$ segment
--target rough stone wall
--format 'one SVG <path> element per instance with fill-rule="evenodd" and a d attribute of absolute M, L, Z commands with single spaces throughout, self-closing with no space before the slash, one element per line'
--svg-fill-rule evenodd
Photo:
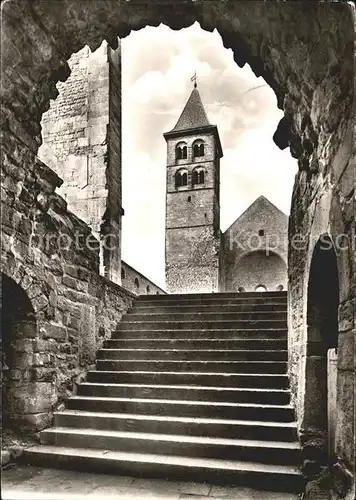
<path fill-rule="evenodd" d="M 203 132 L 199 135 L 198 131 L 196 135 L 183 135 L 167 141 L 166 225 L 165 241 L 166 279 L 167 290 L 172 293 L 178 293 L 209 292 L 218 290 L 219 270 L 219 162 L 216 146 L 215 134 Z M 183 167 L 188 173 L 188 181 L 186 186 L 175 187 L 175 174 Z M 175 146 L 182 141 L 186 142 L 188 149 L 187 159 L 176 160 L 175 153 Z M 193 158 L 192 145 L 196 139 L 202 139 L 204 143 L 204 157 Z M 193 172 L 196 167 L 204 168 L 204 184 L 192 185 Z"/>
<path fill-rule="evenodd" d="M 100 269 L 102 274 L 119 283 L 120 275 L 121 185 L 121 57 L 120 48 L 114 51 L 105 42 L 92 54 L 88 46 L 71 56 L 68 63 L 72 73 L 65 83 L 58 82 L 59 95 L 51 104 L 50 109 L 44 114 L 41 122 L 43 143 L 39 151 L 39 158 L 51 167 L 64 181 L 58 192 L 64 197 L 70 210 L 87 223 L 102 243 Z"/>
<path fill-rule="evenodd" d="M 121 279 L 122 287 L 137 295 L 165 294 L 165 291 L 132 267 L 125 262 L 121 260 Z"/>
<path fill-rule="evenodd" d="M 21 171 L 21 158 L 29 152 L 36 153 L 41 141 L 40 117 L 57 94 L 55 83 L 69 76 L 67 59 L 87 44 L 94 52 L 105 38 L 113 48 L 117 46 L 117 39 L 145 26 L 163 23 L 175 29 L 186 27 L 198 21 L 203 29 L 211 31 L 216 28 L 221 35 L 225 47 L 232 49 L 237 65 L 249 64 L 257 76 L 261 75 L 276 93 L 278 106 L 285 112 L 273 139 L 280 148 L 289 147 L 292 155 L 300 161 L 294 190 L 289 228 L 290 337 L 289 342 L 290 375 L 300 430 L 307 391 L 305 379 L 306 309 L 307 284 L 314 237 L 328 231 L 334 238 L 342 231 L 352 243 L 355 234 L 354 175 L 354 84 L 355 26 L 354 5 L 349 2 L 249 2 L 243 0 L 198 2 L 189 0 L 176 2 L 174 8 L 157 0 L 148 3 L 84 0 L 80 2 L 59 0 L 55 2 L 9 0 L 4 4 L 2 14 L 2 122 L 3 143 L 7 148 L 1 153 L 17 163 L 12 169 Z M 338 252 L 338 265 L 340 278 L 339 341 L 337 392 L 339 396 L 337 411 L 337 461 L 342 471 L 349 470 L 353 479 L 347 492 L 338 494 L 339 498 L 355 499 L 355 490 L 354 355 L 355 321 L 355 266 L 353 249 L 350 245 L 342 252 Z M 291 243 L 295 234 L 304 235 L 305 246 L 297 249 Z M 5 178 L 8 188 L 13 182 L 6 172 Z M 16 238 L 17 249 L 22 256 L 24 251 Z M 28 224 L 28 209 L 24 218 L 21 225 Z M 36 184 L 26 190 L 36 194 Z M 18 236 L 21 230 L 18 224 L 14 230 Z"/>
<path fill-rule="evenodd" d="M 342 22 L 338 36 L 340 40 L 345 35 L 344 45 L 347 51 L 343 59 L 336 51 L 328 62 L 326 74 L 312 94 L 312 106 L 308 115 L 297 113 L 307 145 L 307 136 L 315 141 L 315 147 L 306 164 L 309 168 L 302 167 L 305 160 L 300 160 L 300 169 L 297 175 L 292 200 L 292 209 L 289 227 L 289 272 L 290 294 L 289 362 L 292 387 L 297 411 L 300 437 L 304 448 L 313 447 L 315 430 L 304 424 L 318 397 L 313 380 L 317 380 L 318 374 L 310 372 L 310 365 L 313 360 L 313 342 L 308 336 L 307 319 L 307 290 L 311 259 L 315 245 L 322 234 L 329 234 L 334 243 L 337 259 L 340 291 L 339 300 L 337 366 L 336 451 L 336 463 L 333 469 L 333 480 L 330 484 L 335 485 L 334 498 L 355 498 L 355 419 L 356 395 L 355 304 L 355 172 L 354 127 L 355 105 L 353 92 L 347 92 L 343 77 L 353 61 L 354 51 L 350 27 L 351 15 L 347 21 L 340 16 Z M 354 88 L 352 74 L 349 78 L 349 90 Z M 324 102 L 324 115 L 320 112 Z M 351 7 L 349 13 L 355 17 Z M 296 234 L 298 238 L 292 243 Z M 306 498 L 314 498 L 312 494 Z"/>
<path fill-rule="evenodd" d="M 177 230 L 166 230 L 166 285 L 168 293 L 206 293 L 218 291 L 219 273 L 219 260 L 220 238 L 216 236 L 212 226 L 203 226 L 201 227 L 193 227 Z M 168 258 L 172 255 L 172 259 Z"/>
<path fill-rule="evenodd" d="M 338 265 L 340 290 L 339 303 L 339 329 L 337 371 L 336 446 L 335 452 L 337 463 L 336 472 L 348 470 L 349 490 L 344 493 L 347 498 L 356 497 L 356 486 L 355 482 L 356 472 L 356 245 L 356 212 L 355 189 L 356 182 L 355 125 L 356 102 L 355 95 L 351 105 L 351 116 L 346 118 L 334 139 L 335 154 L 331 168 L 332 173 L 331 178 L 334 182 L 333 193 L 330 210 L 330 231 L 339 247 L 338 254 Z M 353 88 L 356 89 L 356 36 L 354 36 L 353 57 Z M 356 11 L 354 6 L 353 12 L 354 32 L 356 35 Z M 348 245 L 339 245 L 340 240 L 346 241 Z"/>
<path fill-rule="evenodd" d="M 121 216 L 125 214 L 122 206 L 122 106 L 121 83 L 121 51 L 120 44 L 118 50 L 113 50 L 109 45 L 107 47 L 109 72 L 109 112 L 107 134 L 107 140 L 108 144 L 107 148 L 106 167 L 106 182 L 105 186 L 108 190 L 106 210 L 103 215 L 101 230 L 104 240 L 108 239 L 110 243 L 106 248 L 104 245 L 103 255 L 104 275 L 120 284 L 121 274 Z M 108 238 L 108 234 L 113 235 Z"/>
<path fill-rule="evenodd" d="M 54 190 L 61 182 L 57 175 L 45 165 L 24 145 L 19 149 L 16 138 L 8 134 L 2 153 L 2 191 L 1 202 L 2 224 L 1 252 L 2 272 L 20 286 L 30 301 L 36 320 L 35 329 L 25 324 L 17 324 L 17 330 L 11 332 L 12 362 L 4 374 L 6 389 L 6 412 L 16 429 L 38 430 L 50 424 L 52 412 L 61 401 L 75 391 L 75 384 L 84 377 L 86 370 L 94 363 L 96 351 L 115 328 L 122 316 L 133 303 L 134 295 L 98 274 L 99 266 L 99 244 L 86 224 L 68 211 L 66 203 Z"/>
<path fill-rule="evenodd" d="M 89 71 L 90 49 L 86 46 L 77 53 L 72 55 L 68 62 L 71 69 L 71 73 L 66 82 L 59 82 L 57 86 L 59 93 L 56 99 L 51 102 L 50 109 L 43 115 L 41 123 L 43 143 L 38 152 L 39 158 L 55 170 L 57 174 L 63 178 L 64 182 L 58 191 L 65 197 L 67 202 L 75 203 L 75 197 L 70 193 L 69 188 L 83 189 L 87 182 L 87 169 L 85 163 L 85 169 L 80 169 L 80 164 L 74 171 L 74 166 L 66 165 L 68 154 L 77 157 L 86 156 L 87 152 L 94 149 L 94 145 L 89 146 L 89 140 L 87 136 L 89 103 Z M 79 185 L 79 177 L 82 177 L 82 183 Z M 69 192 L 62 191 L 67 187 Z M 78 202 L 79 210 L 82 203 Z M 72 177 L 78 175 L 78 180 Z"/>
<path fill-rule="evenodd" d="M 215 227 L 215 218 L 214 214 L 216 201 L 213 188 L 208 187 L 209 180 L 207 178 L 207 184 L 206 188 L 198 187 L 195 190 L 179 188 L 174 192 L 168 192 L 166 196 L 166 231 L 169 230 L 173 231 L 180 228 L 199 226 L 197 227 L 210 226 Z M 174 254 L 166 256 L 169 258 L 175 259 Z M 168 175 L 172 175 L 170 169 Z M 170 236 L 166 235 L 167 239 Z"/>
<path fill-rule="evenodd" d="M 286 267 L 288 248 L 288 217 L 264 197 L 262 195 L 250 205 L 245 211 L 222 235 L 222 259 L 223 291 L 236 291 L 239 286 L 246 286 L 238 281 L 242 279 L 252 291 L 258 283 L 254 283 L 259 276 L 263 283 L 272 290 L 281 283 L 286 290 L 287 280 L 287 271 Z M 285 263 L 284 268 L 276 259 L 272 268 L 279 272 L 277 277 L 270 273 L 271 261 L 267 256 L 277 254 Z M 252 259 L 242 259 L 252 252 L 258 252 L 260 263 L 256 257 L 256 253 Z M 250 272 L 251 281 L 247 276 L 245 271 Z M 263 274 L 264 263 L 267 266 Z"/>

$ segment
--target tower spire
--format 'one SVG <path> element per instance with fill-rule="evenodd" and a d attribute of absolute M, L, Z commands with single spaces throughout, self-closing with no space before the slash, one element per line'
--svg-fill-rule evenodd
<path fill-rule="evenodd" d="M 193 128 L 210 126 L 210 124 L 200 96 L 199 91 L 196 87 L 196 81 L 193 90 L 192 88 L 191 94 L 176 124 L 172 131 L 185 130 L 191 129 Z M 190 79 L 195 81 L 195 75 Z"/>

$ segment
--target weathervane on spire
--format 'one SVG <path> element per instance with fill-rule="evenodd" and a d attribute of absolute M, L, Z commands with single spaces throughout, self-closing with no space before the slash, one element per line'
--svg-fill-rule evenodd
<path fill-rule="evenodd" d="M 190 80 L 193 81 L 194 81 L 194 88 L 197 88 L 197 79 L 196 70 L 193 76 L 192 76 Z"/>

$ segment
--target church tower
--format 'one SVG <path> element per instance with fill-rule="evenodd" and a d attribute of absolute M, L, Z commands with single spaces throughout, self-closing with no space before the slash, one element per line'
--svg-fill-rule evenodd
<path fill-rule="evenodd" d="M 167 145 L 165 253 L 166 271 L 166 288 L 169 293 L 217 292 L 219 285 L 220 223 L 220 159 L 223 155 L 217 127 L 210 124 L 195 82 L 192 92 L 174 128 L 164 134 Z"/>

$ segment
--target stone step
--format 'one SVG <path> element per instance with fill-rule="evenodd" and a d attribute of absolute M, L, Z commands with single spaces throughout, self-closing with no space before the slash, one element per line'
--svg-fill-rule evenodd
<path fill-rule="evenodd" d="M 199 417 L 250 420 L 282 421 L 290 422 L 294 420 L 294 413 L 291 405 L 267 405 L 247 403 L 214 402 L 208 401 L 182 401 L 159 399 L 120 398 L 77 396 L 73 396 L 67 400 L 68 409 L 99 412 L 131 413 L 145 415 L 150 415 L 195 417 Z"/>
<path fill-rule="evenodd" d="M 259 488 L 274 491 L 301 491 L 304 483 L 302 476 L 296 467 L 283 465 L 262 464 L 257 462 L 197 458 L 182 456 L 120 452 L 105 450 L 50 446 L 34 446 L 26 450 L 21 458 L 23 462 L 46 467 L 57 467 L 77 470 L 108 473 L 144 477 L 173 478 L 177 480 L 191 480 L 221 484 L 231 483 L 255 486 L 258 484 Z"/>
<path fill-rule="evenodd" d="M 97 359 L 125 360 L 156 360 L 173 361 L 177 360 L 198 361 L 217 361 L 221 360 L 238 361 L 246 360 L 251 361 L 262 361 L 264 360 L 287 361 L 287 351 L 283 350 L 261 349 L 262 350 L 230 349 L 221 350 L 217 349 L 188 349 L 184 352 L 183 348 L 179 349 L 117 349 L 111 348 L 109 349 L 100 349 L 97 353 Z"/>
<path fill-rule="evenodd" d="M 121 328 L 119 331 L 114 331 L 112 335 L 112 339 L 132 339 L 134 338 L 157 339 L 161 337 L 169 339 L 180 338 L 183 334 L 189 338 L 213 338 L 228 339 L 232 338 L 241 339 L 256 339 L 260 338 L 265 339 L 276 339 L 278 338 L 287 339 L 287 328 L 257 329 L 193 329 L 195 330 L 187 329 L 183 330 L 169 329 L 159 330 L 155 329 L 143 330 L 145 329 L 137 330 Z"/>
<path fill-rule="evenodd" d="M 272 296 L 270 297 L 256 296 L 246 297 L 223 295 L 219 296 L 215 295 L 207 295 L 205 294 L 201 296 L 191 296 L 187 295 L 173 296 L 168 295 L 159 297 L 159 299 L 152 295 L 150 295 L 139 297 L 135 300 L 134 305 L 138 307 L 145 306 L 143 307 L 152 306 L 175 306 L 177 307 L 183 305 L 230 305 L 253 306 L 264 304 L 283 304 L 287 307 L 287 297 L 276 297 Z"/>
<path fill-rule="evenodd" d="M 207 361 L 165 360 L 128 360 L 98 359 L 96 363 L 97 370 L 120 371 L 152 371 L 157 372 L 161 371 L 170 372 L 175 372 L 181 370 L 184 372 L 190 371 L 199 372 L 222 373 L 265 373 L 286 374 L 287 370 L 287 365 L 286 361 L 228 361 L 224 360 L 216 361 Z"/>
<path fill-rule="evenodd" d="M 149 298 L 154 296 L 147 296 L 148 301 L 140 301 L 139 298 L 135 300 L 133 307 L 171 307 L 177 309 L 184 306 L 192 306 L 199 308 L 202 306 L 211 306 L 216 308 L 228 306 L 237 306 L 250 309 L 255 308 L 261 305 L 267 305 L 273 307 L 273 305 L 282 305 L 287 310 L 287 298 L 247 298 L 242 300 L 238 298 L 217 298 L 209 297 L 193 299 L 182 296 L 182 298 L 173 300 L 168 298 L 159 302 L 155 301 L 149 301 Z"/>
<path fill-rule="evenodd" d="M 280 320 L 275 319 L 273 320 L 268 319 L 260 320 L 247 320 L 239 319 L 223 321 L 224 320 L 194 321 L 170 321 L 151 321 L 147 320 L 141 321 L 134 321 L 127 319 L 123 319 L 118 326 L 117 331 L 126 330 L 148 330 L 152 328 L 155 329 L 173 329 L 177 330 L 206 329 L 243 329 L 247 328 L 256 329 L 287 328 L 286 319 Z"/>
<path fill-rule="evenodd" d="M 163 454 L 190 457 L 254 461 L 258 460 L 260 463 L 269 464 L 283 463 L 285 465 L 294 465 L 299 462 L 300 452 L 300 445 L 295 442 L 282 442 L 219 438 L 195 436 L 175 435 L 151 433 L 143 433 L 107 430 L 98 430 L 90 428 L 77 429 L 73 428 L 54 427 L 41 432 L 41 444 L 68 447 L 95 449 L 103 449 L 114 451 L 138 452 L 151 454 L 158 450 Z"/>
<path fill-rule="evenodd" d="M 237 313 L 235 312 L 226 312 L 222 310 L 218 312 L 201 312 L 197 307 L 195 311 L 187 312 L 175 312 L 161 313 L 149 312 L 140 313 L 135 310 L 123 316 L 122 321 L 143 321 L 156 322 L 179 321 L 200 321 L 203 323 L 210 321 L 225 321 L 248 320 L 253 322 L 259 320 L 266 320 L 270 321 L 277 320 L 287 322 L 287 311 L 245 311 Z"/>
<path fill-rule="evenodd" d="M 196 418 L 176 416 L 147 415 L 119 413 L 90 412 L 74 410 L 66 410 L 54 413 L 54 424 L 60 427 L 89 428 L 106 430 L 174 434 L 231 438 L 285 441 L 296 441 L 297 435 L 297 427 L 295 422 L 253 421 L 245 420 Z"/>
<path fill-rule="evenodd" d="M 96 369 L 88 372 L 87 381 L 78 385 L 78 394 L 67 399 L 67 409 L 54 414 L 55 427 L 41 432 L 41 445 L 26 450 L 21 459 L 40 465 L 153 477 L 167 477 L 256 486 L 279 490 L 295 491 L 303 485 L 302 476 L 295 467 L 301 458 L 294 413 L 291 403 L 287 367 L 287 292 L 262 293 L 233 293 L 145 296 L 139 297 L 132 308 L 124 317 L 111 339 L 106 340 L 97 354 Z"/>
<path fill-rule="evenodd" d="M 181 304 L 174 305 L 169 302 L 156 304 L 152 304 L 148 305 L 144 303 L 136 302 L 133 307 L 128 312 L 128 314 L 144 313 L 153 314 L 187 313 L 197 311 L 200 313 L 217 313 L 226 312 L 238 314 L 242 312 L 282 312 L 287 313 L 287 304 L 284 302 L 270 302 L 252 303 L 246 302 L 231 304 L 218 303 L 204 304 L 193 304 L 188 301 L 182 301 Z"/>
<path fill-rule="evenodd" d="M 182 299 L 187 300 L 206 299 L 210 300 L 227 299 L 235 299 L 239 300 L 252 299 L 265 299 L 282 298 L 287 300 L 287 291 L 268 291 L 266 292 L 246 292 L 240 293 L 232 292 L 210 293 L 198 293 L 176 294 L 154 295 L 141 295 L 137 298 L 137 302 L 157 302 L 169 300 L 174 301 Z"/>
<path fill-rule="evenodd" d="M 132 350 L 136 349 L 159 350 L 165 349 L 172 350 L 177 350 L 181 349 L 190 350 L 202 349 L 207 350 L 211 349 L 216 350 L 269 350 L 287 350 L 287 339 L 245 339 L 233 338 L 229 339 L 219 338 L 210 339 L 185 337 L 183 332 L 179 338 L 170 339 L 165 337 L 147 340 L 143 338 L 121 339 L 110 339 L 105 341 L 103 345 L 104 349 L 128 349 Z"/>
<path fill-rule="evenodd" d="M 142 384 L 109 384 L 91 383 L 88 382 L 78 385 L 78 395 L 84 396 L 105 397 L 136 398 L 140 399 L 144 398 L 178 400 L 191 400 L 223 402 L 252 403 L 278 405 L 287 405 L 290 401 L 290 393 L 288 390 L 231 388 L 226 388 L 205 386 L 178 386 Z"/>
<path fill-rule="evenodd" d="M 88 372 L 87 377 L 88 382 L 148 384 L 169 385 L 190 385 L 211 386 L 232 387 L 255 388 L 288 389 L 288 376 L 284 374 L 223 373 L 183 372 L 182 371 L 176 372 L 128 371 L 95 371 L 93 370 Z"/>

